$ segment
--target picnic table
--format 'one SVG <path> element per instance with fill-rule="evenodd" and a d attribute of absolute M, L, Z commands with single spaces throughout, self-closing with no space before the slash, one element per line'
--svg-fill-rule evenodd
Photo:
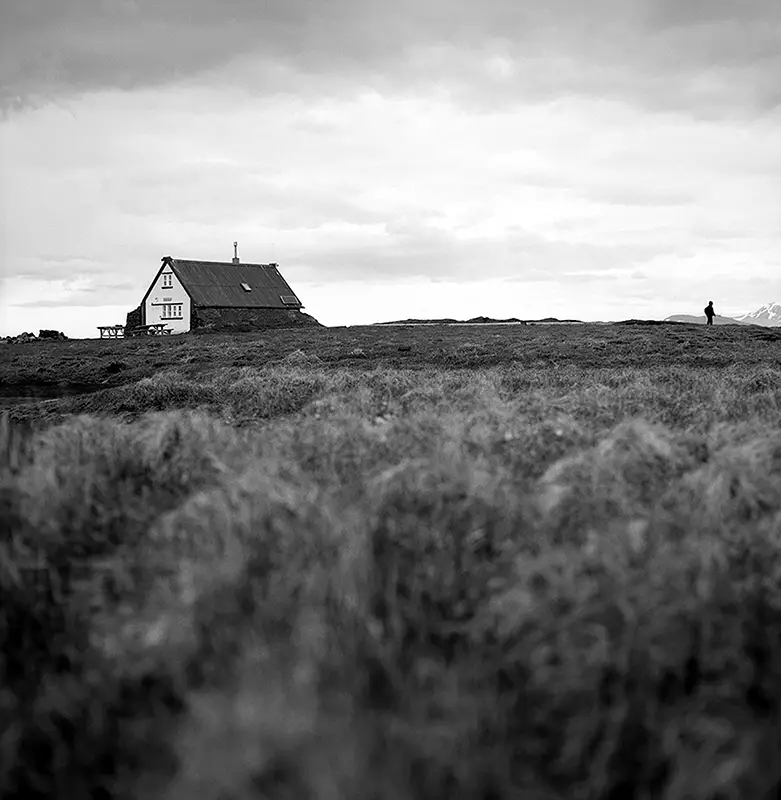
<path fill-rule="evenodd" d="M 107 326 L 97 326 L 100 333 L 100 338 L 122 338 L 125 334 L 125 325 L 109 325 Z"/>
<path fill-rule="evenodd" d="M 126 329 L 125 334 L 126 336 L 165 335 L 170 335 L 171 329 L 164 323 L 152 323 L 154 324 L 142 325 Z"/>

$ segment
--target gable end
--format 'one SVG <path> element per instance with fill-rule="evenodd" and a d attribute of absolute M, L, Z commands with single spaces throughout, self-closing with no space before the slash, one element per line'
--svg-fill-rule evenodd
<path fill-rule="evenodd" d="M 192 297 L 185 283 L 174 267 L 174 261 L 172 257 L 168 256 L 164 256 L 161 260 L 161 264 L 153 279 L 143 297 L 141 303 L 141 307 L 144 308 L 147 300 L 158 279 L 166 267 L 170 267 L 172 272 L 176 277 L 185 292 L 192 302 Z"/>

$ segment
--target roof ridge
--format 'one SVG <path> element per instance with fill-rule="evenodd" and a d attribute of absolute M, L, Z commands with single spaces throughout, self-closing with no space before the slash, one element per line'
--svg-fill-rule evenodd
<path fill-rule="evenodd" d="M 209 264 L 234 267 L 251 266 L 278 267 L 278 263 L 274 262 L 244 262 L 236 263 L 228 261 L 214 261 L 202 259 L 184 258 L 172 258 L 172 261 L 177 262 L 187 262 L 205 264 Z"/>

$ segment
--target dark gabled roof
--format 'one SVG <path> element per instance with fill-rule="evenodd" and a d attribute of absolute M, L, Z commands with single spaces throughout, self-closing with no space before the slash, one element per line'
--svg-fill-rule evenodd
<path fill-rule="evenodd" d="M 184 287 L 194 303 L 202 307 L 281 308 L 301 307 L 300 301 L 278 270 L 276 264 L 253 264 L 172 259 L 165 259 Z M 249 286 L 250 292 L 243 288 L 242 284 Z M 296 301 L 295 305 L 290 302 L 291 295 Z"/>

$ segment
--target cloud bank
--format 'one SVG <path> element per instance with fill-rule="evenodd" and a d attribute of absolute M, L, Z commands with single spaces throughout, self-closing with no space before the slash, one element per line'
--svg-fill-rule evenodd
<path fill-rule="evenodd" d="M 585 94 L 632 101 L 649 108 L 694 110 L 706 116 L 740 112 L 760 113 L 777 108 L 781 99 L 781 5 L 775 0 L 641 0 L 548 0 L 544 3 L 515 0 L 396 0 L 392 4 L 382 0 L 219 0 L 26 0 L 3 4 L 0 31 L 0 83 L 4 105 L 19 107 L 64 94 L 115 88 L 126 90 L 158 86 L 218 73 L 226 83 L 264 94 L 289 91 L 318 94 L 360 84 L 388 92 L 410 87 L 451 92 L 467 101 L 484 106 Z"/>

